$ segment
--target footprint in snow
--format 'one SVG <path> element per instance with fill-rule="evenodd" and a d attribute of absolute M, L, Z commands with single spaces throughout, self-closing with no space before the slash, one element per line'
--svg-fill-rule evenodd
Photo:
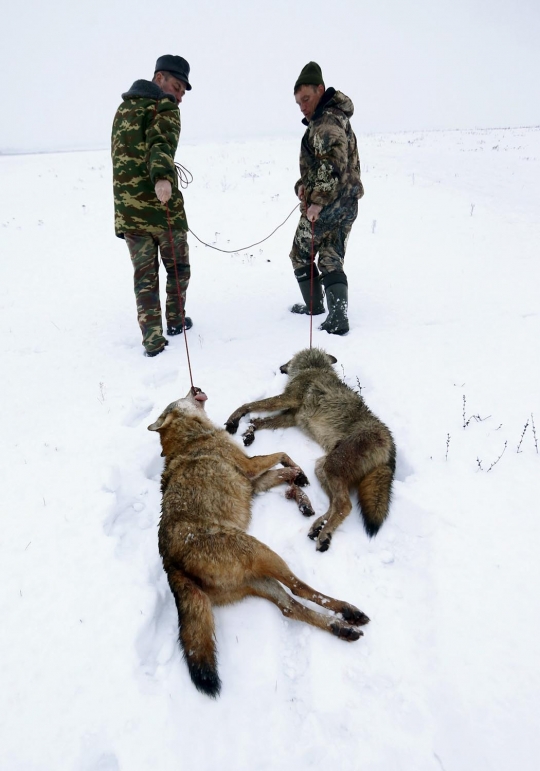
<path fill-rule="evenodd" d="M 147 386 L 156 388 L 168 383 L 174 382 L 178 377 L 178 369 L 168 370 L 162 372 L 156 371 L 152 371 L 152 373 L 142 378 L 142 383 Z"/>
<path fill-rule="evenodd" d="M 132 404 L 122 422 L 123 425 L 131 427 L 137 427 L 150 413 L 154 407 L 154 403 L 146 397 L 135 397 Z"/>

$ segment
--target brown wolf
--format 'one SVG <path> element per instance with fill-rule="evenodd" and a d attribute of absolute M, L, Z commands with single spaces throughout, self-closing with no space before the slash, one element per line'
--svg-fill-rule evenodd
<path fill-rule="evenodd" d="M 333 533 L 350 512 L 352 508 L 349 495 L 350 488 L 356 490 L 366 533 L 371 537 L 377 533 L 388 514 L 395 467 L 395 446 L 391 432 L 369 409 L 360 395 L 342 382 L 331 366 L 338 360 L 319 348 L 301 350 L 286 364 L 279 369 L 290 378 L 282 395 L 245 404 L 231 414 L 226 424 L 229 433 L 236 433 L 240 418 L 253 411 L 281 411 L 273 416 L 253 419 L 249 428 L 244 434 L 244 445 L 252 444 L 255 430 L 263 428 L 282 428 L 296 426 L 321 445 L 327 454 L 316 462 L 316 474 L 330 501 L 329 510 L 313 523 L 308 536 L 317 541 L 317 550 L 325 551 L 329 548 Z"/>
<path fill-rule="evenodd" d="M 356 640 L 363 634 L 357 627 L 370 621 L 366 615 L 352 605 L 321 594 L 298 579 L 276 553 L 246 532 L 250 520 L 252 495 L 282 483 L 307 484 L 304 474 L 288 455 L 280 452 L 264 456 L 248 457 L 222 429 L 216 427 L 205 414 L 204 403 L 207 397 L 200 389 L 192 389 L 186 397 L 170 404 L 148 430 L 159 432 L 165 464 L 162 476 L 162 514 L 159 527 L 159 549 L 178 612 L 179 620 L 179 638 L 192 680 L 199 690 L 213 697 L 217 696 L 221 685 L 217 670 L 212 605 L 225 605 L 249 596 L 264 597 L 277 605 L 285 617 L 309 623 L 348 641 Z M 283 583 L 293 594 L 339 614 L 342 618 L 314 611 L 296 600 L 282 587 Z M 305 496 L 298 496 L 295 484 L 290 495 L 309 508 L 309 502 Z M 279 462 L 284 468 L 272 469 Z"/>

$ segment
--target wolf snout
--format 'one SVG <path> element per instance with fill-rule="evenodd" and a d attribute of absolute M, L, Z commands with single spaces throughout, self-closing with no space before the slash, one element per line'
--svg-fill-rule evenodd
<path fill-rule="evenodd" d="M 195 402 L 198 407 L 204 409 L 204 403 L 208 398 L 204 391 L 201 388 L 193 386 L 189 391 L 187 396 L 192 398 Z"/>

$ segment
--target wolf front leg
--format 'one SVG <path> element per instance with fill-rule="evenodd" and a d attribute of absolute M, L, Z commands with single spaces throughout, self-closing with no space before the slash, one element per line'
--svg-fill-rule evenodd
<path fill-rule="evenodd" d="M 225 425 L 227 431 L 231 434 L 235 434 L 237 430 L 241 418 L 253 411 L 271 412 L 280 410 L 285 411 L 295 411 L 300 404 L 288 394 L 285 393 L 277 396 L 245 404 L 233 412 L 228 419 Z M 294 426 L 294 423 L 289 424 Z M 278 427 L 277 425 L 272 427 Z"/>

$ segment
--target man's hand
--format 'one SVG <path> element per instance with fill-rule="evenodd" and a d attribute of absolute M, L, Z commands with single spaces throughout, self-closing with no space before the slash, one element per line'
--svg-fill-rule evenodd
<path fill-rule="evenodd" d="M 301 184 L 298 188 L 297 194 L 298 198 L 302 201 L 304 201 L 305 197 L 305 186 Z"/>
<path fill-rule="evenodd" d="M 172 193 L 172 186 L 170 181 L 161 179 L 157 181 L 155 185 L 155 192 L 157 197 L 162 204 L 166 204 L 171 197 Z"/>
<path fill-rule="evenodd" d="M 315 222 L 318 218 L 323 207 L 320 205 L 315 204 L 311 204 L 308 208 L 306 214 L 307 219 L 311 222 Z"/>

